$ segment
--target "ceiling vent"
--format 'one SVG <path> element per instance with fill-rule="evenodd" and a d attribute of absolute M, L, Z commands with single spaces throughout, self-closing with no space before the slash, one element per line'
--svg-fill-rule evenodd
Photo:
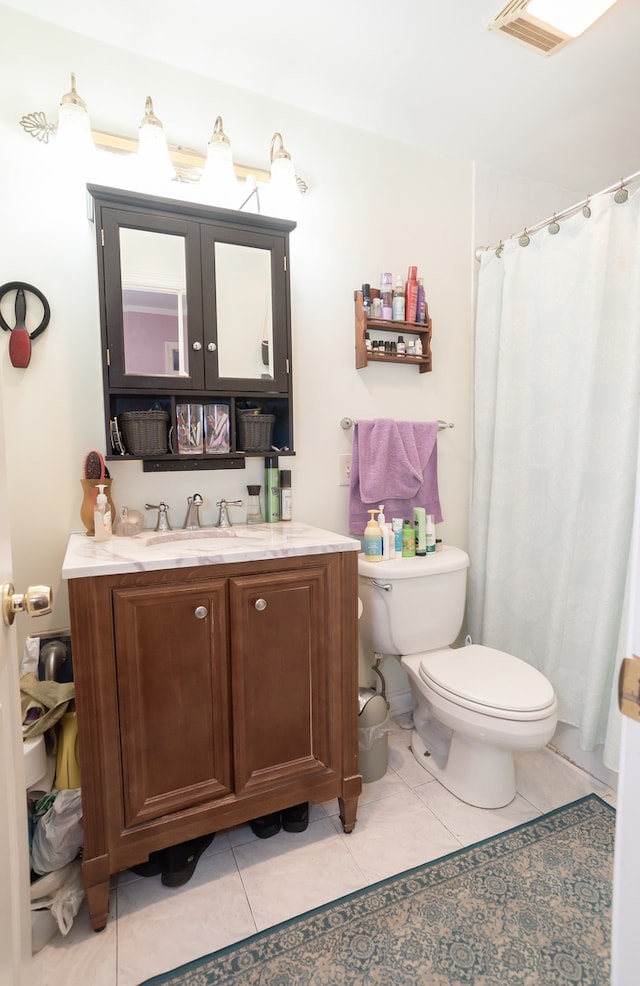
<path fill-rule="evenodd" d="M 500 33 L 547 54 L 551 54 L 573 39 L 571 36 L 532 16 L 527 10 L 530 0 L 510 0 L 487 26 L 488 30 Z"/>

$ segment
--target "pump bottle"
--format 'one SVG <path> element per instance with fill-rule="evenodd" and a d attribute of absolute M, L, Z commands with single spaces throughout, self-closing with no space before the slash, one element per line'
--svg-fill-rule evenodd
<path fill-rule="evenodd" d="M 382 532 L 378 523 L 374 516 L 379 512 L 374 509 L 368 511 L 370 519 L 366 526 L 364 533 L 364 555 L 366 560 L 370 562 L 377 562 L 382 561 Z"/>
<path fill-rule="evenodd" d="M 96 541 L 106 541 L 111 537 L 112 531 L 112 519 L 107 497 L 104 491 L 106 487 L 104 484 L 97 484 L 99 492 L 96 498 L 94 513 L 94 528 Z"/>

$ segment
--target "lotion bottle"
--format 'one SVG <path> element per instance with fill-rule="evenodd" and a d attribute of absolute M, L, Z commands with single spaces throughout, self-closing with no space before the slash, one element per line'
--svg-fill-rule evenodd
<path fill-rule="evenodd" d="M 374 509 L 368 511 L 370 519 L 366 526 L 364 533 L 364 551 L 365 559 L 370 562 L 377 562 L 382 561 L 382 532 L 375 518 L 378 511 Z"/>
<path fill-rule="evenodd" d="M 106 541 L 111 537 L 112 531 L 112 519 L 107 497 L 104 491 L 106 487 L 104 484 L 97 484 L 99 492 L 96 498 L 94 513 L 94 528 L 96 541 Z"/>

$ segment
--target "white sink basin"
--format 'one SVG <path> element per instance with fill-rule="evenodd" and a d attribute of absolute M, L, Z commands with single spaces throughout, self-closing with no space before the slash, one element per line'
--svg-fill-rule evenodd
<path fill-rule="evenodd" d="M 266 532 L 258 527 L 239 525 L 237 527 L 221 528 L 217 527 L 201 528 L 190 530 L 173 530 L 162 532 L 153 532 L 147 539 L 147 545 L 155 545 L 170 542 L 195 540 L 200 541 L 227 541 L 236 544 L 238 540 L 254 542 L 264 541 L 266 537 Z"/>

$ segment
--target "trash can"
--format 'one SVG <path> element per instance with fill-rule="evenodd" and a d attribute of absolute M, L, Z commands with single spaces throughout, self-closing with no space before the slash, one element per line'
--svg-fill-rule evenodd
<path fill-rule="evenodd" d="M 386 701 L 382 695 L 369 688 L 359 688 L 359 768 L 364 783 L 369 783 L 380 779 L 386 773 L 388 757 L 388 710 Z"/>

